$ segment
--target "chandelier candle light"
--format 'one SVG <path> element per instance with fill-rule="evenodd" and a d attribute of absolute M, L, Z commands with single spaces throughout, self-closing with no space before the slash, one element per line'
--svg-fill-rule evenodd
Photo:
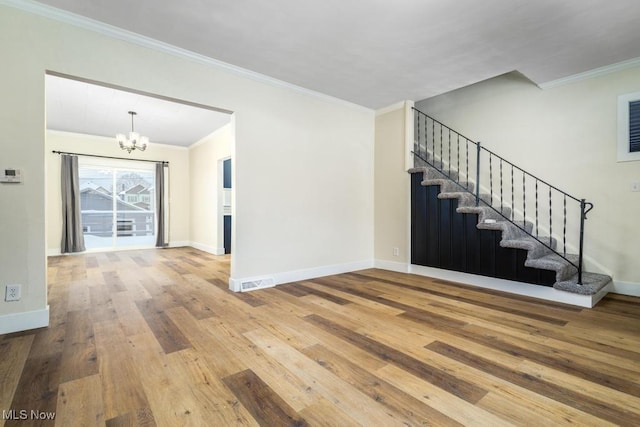
<path fill-rule="evenodd" d="M 127 113 L 131 115 L 131 131 L 129 134 L 128 138 L 123 134 L 117 134 L 116 139 L 118 142 L 121 149 L 125 150 L 129 153 L 134 150 L 145 151 L 149 143 L 149 138 L 144 136 L 140 136 L 137 132 L 134 131 L 134 116 L 138 114 L 132 110 Z"/>

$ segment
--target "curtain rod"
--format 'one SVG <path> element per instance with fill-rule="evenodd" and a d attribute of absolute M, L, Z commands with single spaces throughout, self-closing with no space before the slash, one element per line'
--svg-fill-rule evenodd
<path fill-rule="evenodd" d="M 128 160 L 146 162 L 161 163 L 168 166 L 169 165 L 169 161 L 160 161 L 141 159 L 133 159 L 120 157 L 106 156 L 90 154 L 79 153 L 65 152 L 53 150 L 52 153 L 59 154 L 65 154 L 81 156 L 112 159 L 121 160 Z"/>

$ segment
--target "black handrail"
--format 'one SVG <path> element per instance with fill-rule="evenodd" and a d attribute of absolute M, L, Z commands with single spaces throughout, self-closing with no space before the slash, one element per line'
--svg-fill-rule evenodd
<path fill-rule="evenodd" d="M 454 182 L 463 190 L 474 195 L 476 207 L 481 203 L 492 209 L 519 229 L 574 266 L 578 272 L 578 284 L 582 284 L 582 274 L 584 235 L 584 221 L 588 212 L 593 208 L 593 204 L 577 198 L 539 178 L 486 148 L 479 142 L 474 141 L 414 107 L 415 145 L 413 153 L 416 157 L 438 170 Z M 577 243 L 579 250 L 577 263 L 567 257 L 567 200 L 572 200 L 579 204 L 580 214 L 580 229 Z M 553 191 L 561 198 L 563 206 L 562 217 L 562 253 L 554 248 L 553 224 Z M 540 237 L 539 185 L 548 188 L 548 223 L 549 239 Z M 531 233 L 527 229 L 527 181 L 535 183 L 535 217 L 531 226 Z M 514 184 L 515 171 L 522 175 L 522 192 L 517 196 L 522 198 L 522 226 L 516 222 L 516 188 Z M 504 197 L 503 169 L 510 169 L 511 212 L 508 218 L 504 213 L 505 202 Z M 482 158 L 488 159 L 489 197 L 488 202 L 480 195 Z M 475 146 L 475 164 L 475 193 L 469 189 L 470 173 L 469 143 Z M 499 166 L 499 210 L 493 206 L 494 192 L 494 160 Z M 459 183 L 461 154 L 465 170 L 466 184 Z M 450 174 L 455 160 L 458 178 L 454 179 Z M 439 148 L 436 142 L 436 127 L 440 127 L 439 138 Z M 460 147 L 460 138 L 464 139 L 464 152 Z M 452 132 L 455 137 L 456 145 L 452 147 Z M 448 138 L 443 138 L 443 130 L 447 132 Z M 456 159 L 452 159 L 452 148 L 456 155 Z M 444 170 L 447 163 L 448 171 Z M 423 128 L 421 133 L 421 123 Z"/>

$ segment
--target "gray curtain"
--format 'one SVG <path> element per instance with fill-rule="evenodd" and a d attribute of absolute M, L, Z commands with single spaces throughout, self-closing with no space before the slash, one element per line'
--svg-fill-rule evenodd
<path fill-rule="evenodd" d="M 85 247 L 80 208 L 80 196 L 78 166 L 78 157 L 71 155 L 61 154 L 61 165 L 62 169 L 61 178 L 62 202 L 62 230 L 61 253 L 80 252 L 85 251 Z"/>
<path fill-rule="evenodd" d="M 159 161 L 156 165 L 156 195 L 155 193 L 156 201 L 157 225 L 157 232 L 156 247 L 165 247 L 169 244 L 166 242 L 165 229 L 165 219 L 166 215 L 165 208 L 165 164 Z"/>

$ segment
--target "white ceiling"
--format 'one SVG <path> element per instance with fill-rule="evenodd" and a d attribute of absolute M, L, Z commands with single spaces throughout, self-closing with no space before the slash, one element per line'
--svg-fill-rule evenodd
<path fill-rule="evenodd" d="M 135 111 L 134 126 L 136 131 L 150 139 L 151 143 L 157 143 L 184 146 L 188 146 L 202 139 L 230 121 L 230 115 L 213 110 L 167 100 L 51 75 L 46 75 L 46 119 L 47 129 L 109 137 L 115 137 L 116 133 L 128 134 L 131 129 L 131 117 L 127 111 Z"/>
<path fill-rule="evenodd" d="M 130 0 L 40 0 L 46 4 L 109 24 L 240 67 L 374 109 L 383 107 L 405 99 L 419 100 L 511 71 L 517 70 L 539 84 L 640 56 L 640 0 L 338 0 L 307 1 L 293 0 L 184 0 L 180 1 Z"/>

